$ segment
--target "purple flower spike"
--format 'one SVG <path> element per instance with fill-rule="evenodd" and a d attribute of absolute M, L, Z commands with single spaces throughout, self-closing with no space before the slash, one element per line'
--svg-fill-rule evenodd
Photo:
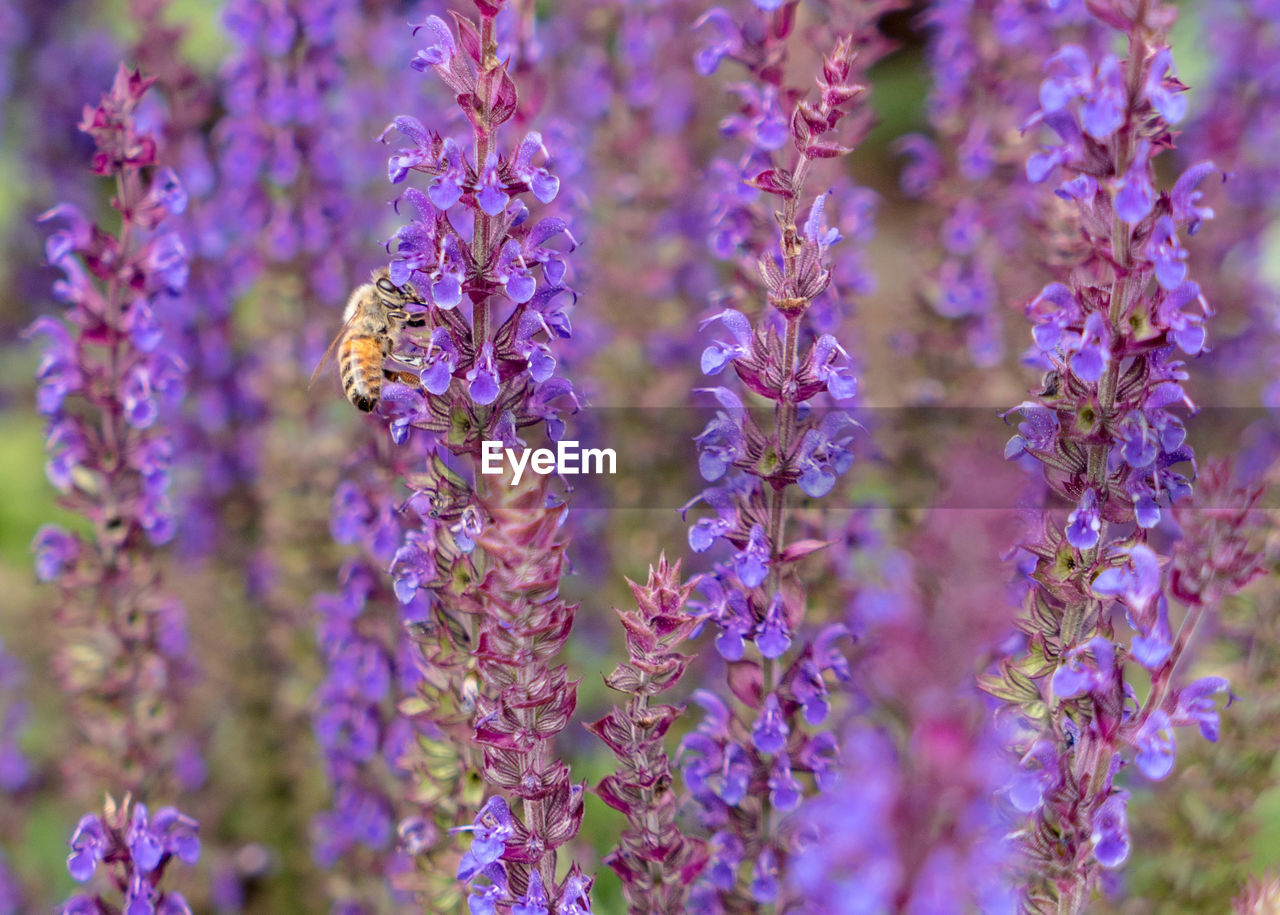
<path fill-rule="evenodd" d="M 63 904 L 61 912 L 97 914 L 101 911 L 118 911 L 125 915 L 190 915 L 190 909 L 182 895 L 164 890 L 162 880 L 168 870 L 167 857 L 170 853 L 191 865 L 199 859 L 199 843 L 194 837 L 199 825 L 195 821 L 171 807 L 163 809 L 151 820 L 143 804 L 118 805 L 108 797 L 103 815 L 87 815 L 81 819 L 71 838 L 72 853 L 68 859 L 68 868 L 73 878 L 83 883 L 91 877 L 101 861 L 110 867 L 113 882 L 124 892 L 123 905 L 107 903 L 100 896 L 86 908 L 86 896 L 75 896 Z"/>

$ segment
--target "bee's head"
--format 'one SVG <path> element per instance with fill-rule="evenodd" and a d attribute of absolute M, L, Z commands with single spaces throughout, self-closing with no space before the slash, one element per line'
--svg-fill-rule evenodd
<path fill-rule="evenodd" d="M 402 286 L 396 286 L 389 277 L 389 271 L 385 266 L 374 271 L 372 278 L 373 285 L 379 298 L 388 309 L 401 309 L 404 305 L 412 303 L 425 304 L 425 301 L 421 298 L 412 284 L 407 283 Z"/>

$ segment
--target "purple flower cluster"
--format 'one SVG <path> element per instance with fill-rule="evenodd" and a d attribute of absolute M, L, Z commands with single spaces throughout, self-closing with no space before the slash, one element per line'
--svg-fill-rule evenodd
<path fill-rule="evenodd" d="M 344 563 L 338 575 L 339 591 L 316 595 L 317 636 L 327 671 L 314 696 L 313 729 L 324 756 L 333 790 L 333 806 L 316 817 L 312 825 L 313 854 L 326 870 L 361 847 L 380 857 L 383 873 L 390 879 L 405 870 L 407 863 L 395 849 L 395 822 L 409 783 L 400 761 L 416 735 L 412 724 L 395 710 L 396 699 L 414 691 L 419 673 L 403 636 L 402 620 L 415 619 L 426 611 L 420 599 L 402 606 L 383 577 L 403 537 L 399 517 L 391 508 L 392 494 L 388 491 L 393 472 L 378 460 L 377 449 L 370 444 L 352 457 L 352 473 L 335 492 L 331 528 L 336 542 L 356 545 L 360 552 Z"/>
<path fill-rule="evenodd" d="M 1280 320 L 1280 298 L 1264 273 L 1267 260 L 1265 239 L 1280 204 L 1280 167 L 1270 152 L 1280 100 L 1280 76 L 1275 65 L 1280 48 L 1280 9 L 1267 0 L 1241 0 L 1204 13 L 1211 24 L 1206 36 L 1211 67 L 1191 109 L 1176 154 L 1183 165 L 1210 158 L 1230 176 L 1225 188 L 1223 211 L 1210 236 L 1191 253 L 1191 266 L 1221 315 L 1207 369 L 1241 382 L 1251 396 L 1261 380 L 1263 405 L 1273 407 L 1280 403 L 1280 384 L 1276 380 L 1280 356 L 1273 344 L 1274 334 L 1254 332 L 1260 327 L 1274 328 Z M 1262 361 L 1268 366 L 1257 376 Z"/>
<path fill-rule="evenodd" d="M 350 208 L 341 182 L 341 157 L 326 126 L 328 93 L 342 76 L 336 52 L 340 14 L 351 4 L 349 0 L 296 0 L 276 4 L 259 0 L 236 0 L 227 6 L 226 25 L 243 50 L 228 65 L 222 94 L 227 113 L 218 130 L 221 189 L 216 200 L 224 217 L 225 258 L 232 262 L 237 283 L 233 291 L 244 291 L 266 263 L 285 263 L 305 254 L 310 265 L 309 284 L 322 301 L 338 301 L 349 289 L 349 277 L 341 272 L 343 260 L 317 255 L 341 247 Z"/>
<path fill-rule="evenodd" d="M 949 449 L 941 506 L 925 515 L 906 542 L 892 536 L 895 513 L 881 509 L 860 510 L 841 522 L 832 547 L 839 552 L 834 571 L 847 591 L 848 624 L 859 641 L 850 665 L 856 714 L 844 721 L 831 749 L 840 748 L 840 764 L 823 773 L 824 793 L 800 809 L 798 832 L 800 846 L 787 880 L 814 911 L 1015 911 L 1015 899 L 1005 875 L 1012 849 L 1005 837 L 1011 825 L 992 797 L 1008 781 L 1013 764 L 1005 750 L 1005 736 L 991 721 L 992 700 L 983 701 L 974 688 L 972 661 L 1007 632 L 1007 585 L 1000 579 L 999 555 L 1013 532 L 1012 517 L 1000 512 L 966 510 L 960 500 L 1006 491 L 1020 477 L 1017 468 L 987 466 L 992 458 L 973 446 Z"/>
<path fill-rule="evenodd" d="M 390 126 L 409 142 L 389 159 L 388 176 L 396 184 L 415 172 L 428 176 L 426 190 L 408 187 L 398 199 L 417 213 L 393 238 L 390 280 L 418 300 L 394 358 L 418 370 L 383 388 L 382 409 L 396 445 L 424 445 L 422 464 L 404 477 L 414 492 L 407 505 L 414 523 L 390 564 L 398 596 L 405 604 L 427 594 L 431 612 L 420 623 L 424 705 L 446 694 L 452 700 L 429 715 L 436 734 L 455 745 L 455 758 L 480 768 L 488 784 L 522 800 L 522 818 L 515 817 L 501 797 L 491 798 L 475 822 L 489 822 L 502 809 L 503 842 L 474 845 L 457 874 L 471 886 L 471 911 L 588 912 L 590 881 L 575 865 L 558 881 L 556 851 L 577 833 L 583 812 L 584 786 L 571 783 L 568 768 L 552 754 L 550 741 L 570 720 L 577 692 L 562 666 L 550 663 L 568 637 L 576 607 L 557 597 L 558 582 L 566 570 L 563 512 L 544 485 L 514 487 L 489 495 L 479 465 L 482 441 L 524 445 L 518 431 L 542 424 L 553 441 L 565 432 L 560 409 L 577 404 L 571 384 L 556 375 L 558 360 L 552 345 L 571 336 L 570 310 L 575 302 L 564 255 L 578 243 L 563 218 L 533 219 L 525 195 L 545 206 L 561 192 L 540 133 L 528 131 L 505 153 L 498 130 L 520 112 L 520 98 L 507 63 L 498 58 L 496 19 L 503 4 L 480 2 L 478 23 L 455 15 L 454 28 L 432 15 L 413 29 L 427 40 L 410 65 L 435 74 L 454 94 L 471 133 L 469 144 L 427 128 L 414 117 L 400 116 Z M 401 831 L 416 834 L 419 821 L 405 821 Z"/>
<path fill-rule="evenodd" d="M 245 353 L 238 351 L 233 324 L 234 289 L 226 283 L 221 260 L 239 224 L 221 207 L 219 172 L 210 138 L 217 122 L 217 90 L 213 78 L 197 71 L 182 53 L 183 29 L 167 24 L 165 0 L 134 0 L 131 10 L 140 30 L 133 53 L 141 69 L 156 80 L 149 100 L 159 111 L 158 160 L 182 173 L 189 198 L 184 212 L 170 224 L 187 250 L 188 280 L 161 315 L 167 348 L 187 365 L 187 397 L 164 416 L 177 453 L 174 497 L 182 521 L 175 547 L 184 558 L 206 558 L 236 542 L 225 527 L 228 518 L 249 514 L 243 507 L 257 473 L 259 442 L 249 430 L 259 424 L 264 410 Z M 229 509 L 232 502 L 242 507 L 237 511 Z"/>
<path fill-rule="evenodd" d="M 853 420 L 842 410 L 815 411 L 809 403 L 824 394 L 838 402 L 853 398 L 857 387 L 844 350 L 832 334 L 815 334 L 806 313 L 831 284 L 830 251 L 842 236 L 826 222 L 827 194 L 817 195 L 801 223 L 800 202 L 813 164 L 848 153 L 836 130 L 863 88 L 853 82 L 853 37 L 843 37 L 824 60 L 816 105 L 797 93 L 782 93 L 768 78 L 737 93 L 746 100 L 743 116 L 727 126 L 731 134 L 750 133 L 761 152 L 743 161 L 745 185 L 781 199 L 779 249 L 761 249 L 756 265 L 771 309 L 754 322 L 738 309 L 726 308 L 702 323 L 718 323 L 730 336 L 705 348 L 701 362 L 704 373 L 717 376 L 730 366 L 747 391 L 775 404 L 772 430 L 758 424 L 742 397 L 726 386 L 709 390 L 721 408 L 697 438 L 700 473 L 711 486 L 698 497 L 716 512 L 693 523 L 688 542 L 697 553 L 726 541 L 733 554 L 702 582 L 698 614 L 716 623 L 718 652 L 730 665 L 729 690 L 746 712 L 741 715 L 709 690 L 694 693 L 708 716 L 680 745 L 680 768 L 709 836 L 709 860 L 689 903 L 702 911 L 717 912 L 752 904 L 783 904 L 782 875 L 795 849 L 781 818 L 798 808 L 806 791 L 798 776 L 812 772 L 816 780 L 835 760 L 831 734 L 808 735 L 805 729 L 820 726 L 829 715 L 829 677 L 847 681 L 848 667 L 836 644 L 846 630 L 840 624 L 826 628 L 810 643 L 801 630 L 806 600 L 794 563 L 822 545 L 816 541 L 784 541 L 785 500 L 792 485 L 814 499 L 830 492 L 852 463 Z M 703 19 L 729 36 L 725 53 L 743 60 L 757 77 L 771 72 L 790 27 L 786 17 L 774 18 L 753 53 L 745 56 L 742 34 L 723 10 L 714 10 Z M 717 226 L 745 225 L 723 208 L 714 216 Z M 789 144 L 795 152 L 786 165 L 772 152 Z M 699 66 L 708 71 L 720 58 L 704 51 Z M 746 242 L 744 231 L 725 250 Z M 785 97 L 790 110 L 773 109 Z"/>
<path fill-rule="evenodd" d="M 900 183 L 909 196 L 926 198 L 938 214 L 936 237 L 942 260 L 925 282 L 925 296 L 939 317 L 961 321 L 972 364 L 988 368 L 1000 364 L 1005 346 L 1002 309 L 1007 289 L 1024 287 L 1036 264 L 1052 259 L 1045 235 L 1035 229 L 1052 221 L 1052 204 L 1040 199 L 1030 184 L 1013 175 L 1027 155 L 1030 138 L 1019 129 L 1040 105 L 1036 94 L 1039 63 L 1068 35 L 1091 47 L 1101 29 L 1090 30 L 1083 3 L 1027 4 L 997 0 L 947 0 L 931 5 L 923 15 L 929 30 L 929 57 L 932 73 L 929 113 L 934 136 L 912 134 L 897 140 L 897 148 L 909 158 Z"/>
<path fill-rule="evenodd" d="M 199 860 L 201 848 L 197 822 L 172 807 L 161 808 L 152 817 L 144 804 L 132 801 L 128 795 L 118 806 L 109 796 L 102 814 L 86 814 L 79 822 L 71 837 L 66 869 L 79 884 L 90 881 L 101 864 L 108 873 L 115 889 L 124 894 L 122 907 L 111 903 L 101 894 L 77 894 L 61 905 L 60 915 L 111 915 L 122 911 L 126 915 L 190 915 L 192 910 L 181 893 L 161 887 L 169 865 L 175 858 L 191 866 Z"/>
<path fill-rule="evenodd" d="M 173 170 L 155 167 L 156 140 L 135 126 L 135 110 L 152 81 L 121 67 L 111 88 L 96 107 L 86 107 L 81 127 L 96 143 L 93 172 L 115 179 L 113 205 L 123 220 L 118 236 L 92 224 L 77 208 L 63 203 L 44 214 L 44 220 L 58 227 L 45 242 L 48 261 L 62 272 L 53 294 L 66 307 L 60 318 L 41 316 L 27 331 L 49 340 L 38 371 L 37 408 L 49 420 L 47 474 L 65 507 L 87 519 L 89 534 L 72 533 L 53 525 L 40 529 L 33 544 L 38 579 L 57 583 L 63 592 L 57 615 L 67 634 L 57 668 L 98 758 L 67 761 L 73 782 L 103 771 L 133 788 L 162 774 L 171 763 L 174 700 L 186 662 L 187 638 L 183 606 L 157 590 L 148 553 L 174 537 L 175 521 L 169 490 L 174 445 L 160 421 L 164 407 L 182 396 L 185 365 L 166 348 L 159 314 L 182 289 L 187 277 L 186 252 L 178 236 L 164 227 L 167 217 L 184 209 L 187 195 Z M 106 641 L 92 637 L 99 629 L 112 635 Z"/>
<path fill-rule="evenodd" d="M 984 688 L 1009 704 L 1006 715 L 1022 729 L 1015 739 L 1023 769 L 1008 791 L 1014 806 L 1034 816 L 1023 841 L 1027 905 L 1082 911 L 1104 868 L 1120 867 L 1131 853 L 1125 813 L 1129 795 L 1115 779 L 1129 758 L 1150 779 L 1164 778 L 1173 766 L 1174 727 L 1196 724 L 1207 738 L 1216 739 L 1218 713 L 1213 696 L 1228 693 L 1226 680 L 1211 676 L 1174 690 L 1171 677 L 1204 610 L 1173 585 L 1177 567 L 1147 542 L 1170 505 L 1191 492 L 1179 465 L 1195 464 L 1177 408 L 1195 409 L 1181 384 L 1188 378 L 1177 352 L 1194 357 L 1204 348 L 1207 304 L 1187 270 L 1183 241 L 1212 216 L 1196 186 L 1216 170 L 1207 161 L 1189 166 L 1168 192 L 1155 189 L 1153 159 L 1173 144 L 1172 126 L 1184 117 L 1187 105 L 1164 37 L 1175 14 L 1161 4 L 1094 3 L 1090 11 L 1129 40 L 1127 60 L 1066 44 L 1047 60 L 1038 117 L 1057 137 L 1028 158 L 1027 175 L 1035 182 L 1056 182 L 1056 195 L 1070 203 L 1087 252 L 1066 283 L 1049 284 L 1027 307 L 1036 344 L 1050 367 L 1044 389 L 1015 409 L 1023 419 L 1005 451 L 1008 458 L 1032 457 L 1042 465 L 1048 487 L 1074 505 L 1063 529 L 1048 521 L 1022 546 L 1036 561 L 1019 626 L 1028 639 L 1025 654 L 1002 661 L 999 672 L 984 678 Z M 1171 628 L 1170 597 L 1191 605 L 1176 636 Z M 1126 679 L 1144 670 L 1152 686 L 1144 703 Z M 1248 579 L 1238 555 L 1214 575 Z M 1121 609 L 1132 636 L 1119 638 L 1111 616 Z"/>

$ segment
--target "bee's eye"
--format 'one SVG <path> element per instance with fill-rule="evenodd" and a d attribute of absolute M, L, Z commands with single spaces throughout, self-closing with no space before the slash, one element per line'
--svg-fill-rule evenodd
<path fill-rule="evenodd" d="M 384 277 L 379 279 L 376 284 L 378 289 L 382 292 L 391 295 L 398 293 L 397 287 L 388 279 Z"/>

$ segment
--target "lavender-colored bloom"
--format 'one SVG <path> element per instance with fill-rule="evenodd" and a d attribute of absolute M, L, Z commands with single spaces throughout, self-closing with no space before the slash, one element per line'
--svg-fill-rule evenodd
<path fill-rule="evenodd" d="M 770 693 L 766 698 L 752 731 L 752 742 L 761 753 L 772 754 L 778 753 L 785 747 L 790 729 L 782 715 L 781 710 L 776 694 Z"/>
<path fill-rule="evenodd" d="M 481 497 L 479 457 L 483 440 L 522 445 L 521 430 L 541 422 L 554 440 L 566 433 L 559 411 L 578 404 L 554 347 L 572 334 L 570 311 L 575 301 L 565 255 L 578 241 L 560 216 L 536 219 L 532 209 L 578 191 L 551 170 L 560 151 L 544 140 L 552 131 L 527 132 L 512 145 L 503 125 L 530 112 L 512 77 L 539 55 L 539 46 L 522 35 L 505 45 L 500 4 L 479 4 L 477 21 L 429 16 L 416 28 L 429 41 L 412 66 L 437 78 L 452 94 L 470 135 L 465 145 L 443 120 L 430 128 L 413 117 L 397 116 L 383 136 L 399 133 L 405 144 L 387 163 L 392 184 L 425 175 L 427 190 L 408 186 L 399 197 L 417 212 L 391 240 L 390 282 L 421 291 L 416 325 L 397 342 L 395 357 L 421 371 L 384 387 L 381 411 L 396 444 L 420 449 L 430 473 L 409 471 L 411 526 L 390 562 L 400 600 L 428 599 L 430 610 L 413 624 L 428 630 L 419 647 L 424 674 L 418 686 L 423 705 L 464 702 L 428 713 L 463 766 L 480 769 L 494 793 L 480 820 L 506 812 L 499 834 L 481 830 L 459 869 L 471 912 L 505 911 L 513 905 L 582 911 L 590 883 L 576 868 L 557 881 L 557 849 L 576 834 L 583 812 L 583 789 L 544 744 L 567 724 L 576 693 L 563 668 L 551 660 L 567 638 L 575 610 L 551 586 L 565 571 L 564 510 L 541 479 L 507 491 L 498 499 Z M 529 884 L 533 873 L 540 875 L 541 894 L 512 895 Z M 480 667 L 466 663 L 473 651 Z"/>
<path fill-rule="evenodd" d="M 61 492 L 63 506 L 87 518 L 93 534 L 73 535 L 50 525 L 40 529 L 33 544 L 38 577 L 61 587 L 57 622 L 70 633 L 111 632 L 108 641 L 89 639 L 87 650 L 73 638 L 65 641 L 55 666 L 73 697 L 72 712 L 96 738 L 98 757 L 92 761 L 73 754 L 64 761 L 72 781 L 125 774 L 131 787 L 176 765 L 180 739 L 155 740 L 155 722 L 165 720 L 182 688 L 187 646 L 181 605 L 161 593 L 149 550 L 171 540 L 177 527 L 170 491 L 174 444 L 162 416 L 182 397 L 185 366 L 162 342 L 169 334 L 157 322 L 186 281 L 185 248 L 167 223 L 187 202 L 174 170 L 156 166 L 156 138 L 141 127 L 140 106 L 153 81 L 121 66 L 107 95 L 87 110 L 80 126 L 97 147 L 90 166 L 96 174 L 113 177 L 121 190 L 112 203 L 122 219 L 118 235 L 91 224 L 78 208 L 63 203 L 41 217 L 52 228 L 45 250 L 64 278 L 53 291 L 61 302 L 60 319 L 40 318 L 30 330 L 49 339 L 50 348 L 40 367 L 39 409 L 49 418 L 48 477 Z M 112 685 L 123 680 L 135 684 L 127 693 Z M 142 865 L 152 860 L 139 852 Z"/>
<path fill-rule="evenodd" d="M 1132 11 L 1117 4 L 1091 3 L 1088 10 L 1107 26 L 1127 34 L 1129 62 L 1079 46 L 1066 46 L 1051 60 L 1041 92 L 1041 111 L 1032 119 L 1051 129 L 1057 141 L 1027 160 L 1032 181 L 1059 180 L 1057 194 L 1087 236 L 1067 283 L 1050 284 L 1028 307 L 1035 343 L 1053 369 L 1036 399 L 1017 408 L 1028 420 L 1005 449 L 1007 458 L 1033 456 L 1045 465 L 1044 483 L 1075 504 L 1064 529 L 1048 523 L 1023 544 L 1036 561 L 1026 592 L 1028 651 L 983 680 L 984 688 L 1016 709 L 1026 726 L 1013 741 L 1025 761 L 1008 794 L 1034 821 L 1024 829 L 1024 907 L 1082 912 L 1104 869 L 1122 866 L 1130 854 L 1125 791 L 1113 783 L 1128 756 L 1149 779 L 1165 778 L 1175 765 L 1173 727 L 1195 721 L 1196 689 L 1183 714 L 1169 677 L 1207 605 L 1208 579 L 1245 582 L 1254 568 L 1247 550 L 1237 554 L 1242 569 L 1201 574 L 1195 588 L 1179 585 L 1183 566 L 1163 560 L 1146 541 L 1167 507 L 1191 495 L 1190 481 L 1171 468 L 1194 459 L 1181 418 L 1169 411 L 1179 405 L 1195 410 L 1181 383 L 1188 377 L 1174 350 L 1198 354 L 1205 346 L 1203 319 L 1181 310 L 1201 294 L 1191 280 L 1179 230 L 1192 234 L 1209 211 L 1191 199 L 1212 166 L 1197 164 L 1169 192 L 1156 189 L 1154 159 L 1172 146 L 1172 124 L 1184 118 L 1186 106 L 1165 38 L 1173 13 L 1157 2 Z M 1094 856 L 1056 881 L 1046 876 L 1065 848 L 1080 849 L 1087 838 Z M 1122 602 L 1133 636 L 1126 655 L 1107 621 L 1108 597 Z M 1172 595 L 1190 607 L 1176 640 L 1168 617 Z M 1145 674 L 1151 693 L 1139 707 L 1131 678 Z M 1217 711 L 1211 700 L 1202 707 L 1209 733 L 1216 733 Z M 1178 555 L 1202 548 L 1192 540 L 1174 547 Z M 1196 525 L 1202 544 L 1217 536 Z M 1093 776 L 1080 780 L 1082 760 Z M 1226 690 L 1223 680 L 1205 689 Z M 1012 686 L 1021 677 L 1025 693 Z"/>
<path fill-rule="evenodd" d="M 1119 791 L 1107 798 L 1094 814 L 1091 838 L 1095 857 L 1103 867 L 1113 868 L 1121 866 L 1128 857 L 1131 845 L 1127 829 L 1127 792 Z"/>
<path fill-rule="evenodd" d="M 1135 735 L 1133 739 L 1136 749 L 1135 762 L 1144 775 L 1153 780 L 1163 779 L 1171 772 L 1175 762 L 1176 742 L 1169 714 L 1158 708 Z"/>
<path fill-rule="evenodd" d="M 117 804 L 109 797 L 102 813 L 83 816 L 70 839 L 71 853 L 68 857 L 68 871 L 80 884 L 90 880 L 100 865 L 110 870 L 114 884 L 125 891 L 122 911 L 128 915 L 157 912 L 161 915 L 190 915 L 190 909 L 182 894 L 164 889 L 163 882 L 169 864 L 175 857 L 189 864 L 195 864 L 199 857 L 198 823 L 170 806 L 150 818 L 143 804 Z M 76 895 L 62 905 L 60 912 L 94 915 L 107 910 L 99 903 L 100 895 L 93 899 L 85 895 Z"/>

